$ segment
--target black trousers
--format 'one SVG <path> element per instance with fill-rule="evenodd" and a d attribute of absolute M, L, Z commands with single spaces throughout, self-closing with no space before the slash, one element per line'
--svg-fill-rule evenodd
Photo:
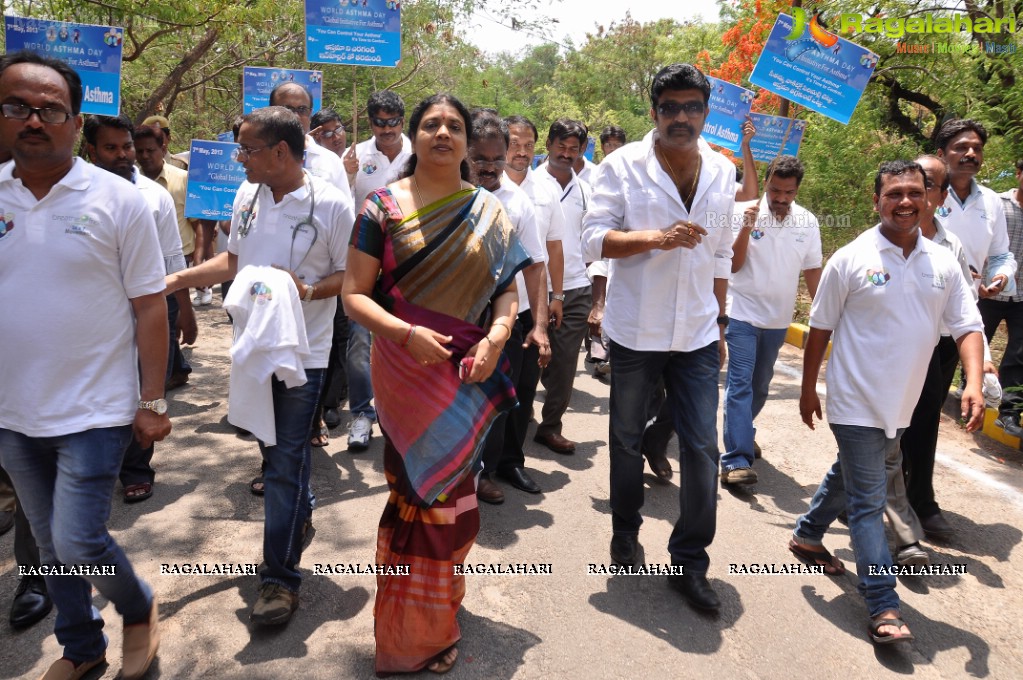
<path fill-rule="evenodd" d="M 933 484 L 933 474 L 941 411 L 947 398 L 959 357 L 957 346 L 953 338 L 942 336 L 933 351 L 921 394 L 913 413 L 910 425 L 901 438 L 902 462 L 908 500 L 919 518 L 932 517 L 940 511 L 935 499 Z"/>
<path fill-rule="evenodd" d="M 521 440 L 516 448 L 513 441 L 509 446 L 509 435 L 515 436 L 515 426 L 510 426 L 511 417 L 523 408 L 522 396 L 518 395 L 519 385 L 523 370 L 526 353 L 522 347 L 525 335 L 530 331 L 523 329 L 522 317 L 529 317 L 529 329 L 533 328 L 530 312 L 525 312 L 517 318 L 512 327 L 511 335 L 504 347 L 504 353 L 508 358 L 511 365 L 511 380 L 516 387 L 519 403 L 512 411 L 503 413 L 496 418 L 486 437 L 482 454 L 485 475 L 524 466 L 524 457 Z M 538 349 L 531 346 L 532 364 L 536 364 Z M 540 372 L 537 368 L 533 382 L 533 395 L 535 395 L 536 381 Z M 528 410 L 526 414 L 528 425 Z"/>
<path fill-rule="evenodd" d="M 1023 408 L 1023 394 L 1005 389 L 1023 386 L 1023 298 L 1014 302 L 985 299 L 979 301 L 978 306 L 984 322 L 985 332 L 989 343 L 1000 323 L 1005 320 L 1008 339 L 1004 354 L 999 367 L 999 378 L 1003 391 L 1003 397 L 998 414 L 1018 417 Z"/>

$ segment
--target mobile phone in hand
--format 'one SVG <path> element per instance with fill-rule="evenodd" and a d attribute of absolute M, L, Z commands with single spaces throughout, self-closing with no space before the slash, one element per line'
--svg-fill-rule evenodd
<path fill-rule="evenodd" d="M 459 378 L 464 384 L 468 379 L 471 372 L 474 361 L 474 357 L 464 357 L 459 364 Z"/>

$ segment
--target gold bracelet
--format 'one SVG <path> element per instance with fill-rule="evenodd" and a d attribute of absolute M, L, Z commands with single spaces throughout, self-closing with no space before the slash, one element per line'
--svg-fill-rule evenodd
<path fill-rule="evenodd" d="M 492 346 L 496 348 L 500 351 L 503 351 L 503 348 L 495 343 L 494 341 L 489 338 L 490 337 L 485 335 L 483 339 L 488 341 Z"/>
<path fill-rule="evenodd" d="M 511 327 L 509 325 L 502 322 L 493 322 L 491 325 L 491 329 L 496 326 L 500 326 L 505 328 L 509 334 L 509 338 L 511 337 L 512 333 Z"/>

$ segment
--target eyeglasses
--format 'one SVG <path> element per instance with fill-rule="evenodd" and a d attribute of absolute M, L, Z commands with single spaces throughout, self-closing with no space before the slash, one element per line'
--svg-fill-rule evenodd
<path fill-rule="evenodd" d="M 385 119 L 371 116 L 370 119 L 371 124 L 377 127 L 395 127 L 401 125 L 404 117 L 394 117 Z"/>
<path fill-rule="evenodd" d="M 702 115 L 705 111 L 705 106 L 703 102 L 699 101 L 692 101 L 681 103 L 670 101 L 658 104 L 656 109 L 659 114 L 663 116 L 673 118 L 677 117 L 680 112 L 685 112 L 687 116 Z"/>
<path fill-rule="evenodd" d="M 477 166 L 484 166 L 488 165 L 497 168 L 502 168 L 507 164 L 505 159 L 494 160 L 482 159 L 474 159 L 470 159 L 473 164 Z"/>
<path fill-rule="evenodd" d="M 250 147 L 242 145 L 239 145 L 237 149 L 237 156 L 240 160 L 243 157 L 249 158 L 254 154 L 261 150 L 275 146 L 275 144 L 269 144 L 261 147 Z"/>
<path fill-rule="evenodd" d="M 317 135 L 327 139 L 330 139 L 336 136 L 341 136 L 345 134 L 345 130 L 342 128 L 338 128 L 334 130 L 321 131 L 317 133 Z"/>
<path fill-rule="evenodd" d="M 312 110 L 309 106 L 300 106 L 296 107 L 288 106 L 283 107 L 287 109 L 300 116 L 305 116 L 310 114 Z"/>
<path fill-rule="evenodd" d="M 17 120 L 29 120 L 33 114 L 36 114 L 42 122 L 55 125 L 62 124 L 72 117 L 72 114 L 60 109 L 48 108 L 39 108 L 31 107 L 19 104 L 4 104 L 0 107 L 0 111 L 5 118 Z"/>

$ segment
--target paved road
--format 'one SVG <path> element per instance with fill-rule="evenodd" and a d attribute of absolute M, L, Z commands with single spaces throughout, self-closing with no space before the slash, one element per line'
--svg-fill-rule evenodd
<path fill-rule="evenodd" d="M 607 386 L 582 373 L 564 434 L 582 443 L 574 456 L 558 456 L 529 441 L 528 464 L 546 493 L 534 497 L 509 488 L 505 505 L 482 507 L 482 529 L 469 562 L 551 564 L 552 575 L 471 575 L 460 619 L 464 636 L 452 678 L 711 678 L 844 677 L 853 669 L 864 677 L 1023 677 L 1023 652 L 1016 618 L 1023 596 L 1021 541 L 1023 522 L 1023 457 L 1020 452 L 962 433 L 949 418 L 944 422 L 936 483 L 941 503 L 959 535 L 950 545 L 928 545 L 933 562 L 965 565 L 966 575 L 899 580 L 905 615 L 918 640 L 899 649 L 875 649 L 866 636 L 866 613 L 852 573 L 840 579 L 821 575 L 728 575 L 729 564 L 788 564 L 793 561 L 785 546 L 793 525 L 834 456 L 834 440 L 825 426 L 812 433 L 799 422 L 797 411 L 799 352 L 786 346 L 758 436 L 765 458 L 756 465 L 761 480 L 752 493 L 721 491 L 710 577 L 724 604 L 716 618 L 695 613 L 659 576 L 587 576 L 587 564 L 607 564 L 610 523 L 608 501 Z M 157 448 L 158 481 L 153 499 L 138 505 L 113 504 L 112 530 L 161 599 L 162 649 L 150 678 L 369 678 L 373 671 L 372 577 L 311 575 L 315 564 L 372 562 L 376 524 L 386 496 L 379 435 L 367 453 L 348 454 L 342 429 L 336 430 L 328 447 L 314 452 L 313 484 L 318 497 L 317 534 L 302 563 L 309 570 L 295 618 L 283 630 L 250 629 L 246 619 L 256 596 L 256 576 L 161 576 L 161 563 L 255 563 L 261 560 L 262 502 L 246 490 L 260 459 L 254 440 L 237 437 L 225 421 L 229 325 L 217 306 L 200 310 L 201 342 L 190 354 L 195 371 L 190 385 L 172 394 L 173 434 Z M 37 677 L 58 654 L 50 618 L 17 635 L 0 624 L 0 678 Z M 677 512 L 677 482 L 664 485 L 648 474 L 642 541 L 648 563 L 667 563 L 666 543 Z M 0 539 L 0 603 L 6 608 L 17 584 L 10 533 Z M 121 626 L 112 606 L 99 598 L 110 639 L 110 666 L 99 677 L 114 678 L 120 671 Z M 854 561 L 846 528 L 837 524 L 826 543 L 848 565 Z"/>

